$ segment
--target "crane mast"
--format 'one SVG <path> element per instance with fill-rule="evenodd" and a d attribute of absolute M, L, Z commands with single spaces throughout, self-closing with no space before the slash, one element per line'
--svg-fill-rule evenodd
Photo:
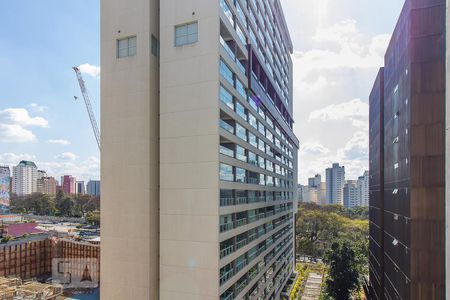
<path fill-rule="evenodd" d="M 101 149 L 100 137 L 100 133 L 94 113 L 92 107 L 90 99 L 83 79 L 80 71 L 78 67 L 72 67 L 75 72 L 77 76 L 79 84 L 84 100 L 85 104 L 90 120 L 98 146 L 99 150 Z"/>

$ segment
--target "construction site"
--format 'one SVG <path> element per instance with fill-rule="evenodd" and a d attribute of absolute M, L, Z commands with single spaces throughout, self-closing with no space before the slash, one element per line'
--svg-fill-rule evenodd
<path fill-rule="evenodd" d="M 100 279 L 100 243 L 97 239 L 93 240 L 84 240 L 77 236 L 58 233 L 53 231 L 43 232 L 36 229 L 36 223 L 16 223 L 14 224 L 2 224 L 0 232 L 0 240 L 3 236 L 0 246 L 0 300 L 40 299 L 64 299 L 64 289 L 74 285 L 67 285 L 79 277 L 81 281 L 88 281 L 98 286 Z M 66 282 L 60 279 L 67 278 L 67 274 L 72 281 Z M 89 271 L 85 265 L 84 261 L 89 261 Z M 4 240 L 6 236 L 12 240 Z M 59 265 L 63 263 L 63 268 Z M 79 261 L 83 262 L 81 266 Z"/>
<path fill-rule="evenodd" d="M 4 277 L 0 277 L 0 299 L 3 300 L 46 300 L 50 300 L 65 299 L 61 298 L 63 294 L 63 290 L 62 286 L 53 285 L 40 283 L 35 281 L 23 281 L 19 278 L 13 277 L 8 278 Z"/>

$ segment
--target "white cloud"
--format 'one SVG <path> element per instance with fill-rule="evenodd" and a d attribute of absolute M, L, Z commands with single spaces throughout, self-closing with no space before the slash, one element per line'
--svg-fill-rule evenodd
<path fill-rule="evenodd" d="M 309 142 L 301 144 L 300 149 L 299 151 L 303 154 L 307 154 L 320 155 L 327 154 L 331 151 L 328 148 L 324 147 L 321 143 L 317 142 Z"/>
<path fill-rule="evenodd" d="M 75 161 L 78 157 L 77 155 L 71 152 L 65 152 L 58 155 L 54 158 L 61 160 L 68 161 Z"/>
<path fill-rule="evenodd" d="M 384 57 L 384 53 L 390 39 L 390 34 L 382 34 L 369 37 L 358 31 L 356 20 L 347 19 L 325 28 L 318 28 L 312 39 L 315 45 L 310 49 L 306 51 L 294 51 L 293 58 L 295 77 L 295 85 L 300 86 L 311 80 L 311 77 L 322 76 L 323 72 L 328 72 L 339 69 L 377 69 L 383 65 Z"/>
<path fill-rule="evenodd" d="M 6 109 L 0 110 L 0 142 L 7 143 L 22 143 L 35 141 L 37 139 L 34 133 L 25 127 L 35 127 L 48 128 L 48 121 L 41 117 L 31 117 L 29 113 L 26 109 L 22 108 L 8 108 Z"/>
<path fill-rule="evenodd" d="M 0 164 L 5 165 L 16 165 L 22 160 L 27 160 L 34 161 L 36 160 L 36 156 L 34 155 L 23 153 L 24 154 L 7 153 L 4 153 L 0 154 Z"/>
<path fill-rule="evenodd" d="M 35 126 L 44 128 L 48 127 L 48 121 L 41 117 L 31 117 L 26 109 L 22 108 L 8 108 L 0 111 L 0 122 L 5 124 L 25 126 Z"/>
<path fill-rule="evenodd" d="M 47 141 L 52 144 L 66 145 L 70 145 L 71 143 L 70 141 L 63 139 L 51 139 Z"/>
<path fill-rule="evenodd" d="M 308 121 L 310 122 L 314 120 L 328 121 L 347 120 L 355 121 L 355 126 L 361 126 L 361 120 L 365 120 L 368 118 L 369 110 L 369 105 L 359 99 L 354 99 L 347 102 L 342 103 L 338 104 L 332 104 L 323 108 L 318 110 L 312 111 L 309 115 Z"/>
<path fill-rule="evenodd" d="M 43 106 L 36 103 L 31 103 L 29 106 L 34 110 L 38 112 L 43 112 L 48 108 L 45 106 Z"/>
<path fill-rule="evenodd" d="M 76 180 L 81 180 L 98 179 L 100 170 L 100 160 L 96 157 L 89 157 L 85 160 L 67 161 L 38 161 L 37 163 L 40 169 L 46 170 L 48 175 L 58 178 L 58 176 L 71 174 L 78 179 Z"/>
<path fill-rule="evenodd" d="M 84 64 L 83 64 L 78 67 L 81 73 L 90 75 L 91 76 L 95 78 L 98 78 L 100 75 L 100 68 L 99 66 L 91 65 L 87 63 L 86 63 Z"/>
<path fill-rule="evenodd" d="M 36 140 L 36 137 L 31 130 L 26 129 L 19 125 L 4 124 L 0 124 L 0 142 L 3 143 L 20 143 L 31 142 Z"/>

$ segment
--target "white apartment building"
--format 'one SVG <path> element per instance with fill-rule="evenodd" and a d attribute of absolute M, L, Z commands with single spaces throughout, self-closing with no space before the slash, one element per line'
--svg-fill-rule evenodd
<path fill-rule="evenodd" d="M 369 205 L 369 172 L 365 171 L 363 175 L 359 177 L 358 178 L 357 182 L 358 194 L 358 206 L 364 207 L 368 207 Z"/>
<path fill-rule="evenodd" d="M 34 162 L 28 161 L 21 161 L 18 165 L 13 167 L 12 184 L 12 192 L 20 196 L 25 195 L 31 194 L 37 191 L 37 187 L 38 171 L 36 166 Z"/>
<path fill-rule="evenodd" d="M 102 200 L 101 299 L 279 299 L 284 287 L 294 268 L 294 216 L 297 205 L 297 158 L 298 140 L 293 133 L 292 44 L 279 0 L 210 0 L 206 1 L 194 0 L 120 0 L 101 2 L 101 48 Z"/>
<path fill-rule="evenodd" d="M 343 206 L 347 208 L 351 208 L 360 206 L 359 203 L 359 195 L 358 182 L 355 180 L 347 180 L 344 186 L 343 191 L 343 195 L 344 199 Z"/>

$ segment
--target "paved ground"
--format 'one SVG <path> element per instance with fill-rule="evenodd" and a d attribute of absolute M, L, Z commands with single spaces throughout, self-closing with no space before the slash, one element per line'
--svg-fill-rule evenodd
<path fill-rule="evenodd" d="M 310 273 L 308 278 L 306 282 L 305 288 L 302 295 L 300 299 L 305 300 L 318 300 L 320 296 L 320 292 L 321 284 L 323 279 L 321 274 L 313 273 L 314 272 Z"/>

